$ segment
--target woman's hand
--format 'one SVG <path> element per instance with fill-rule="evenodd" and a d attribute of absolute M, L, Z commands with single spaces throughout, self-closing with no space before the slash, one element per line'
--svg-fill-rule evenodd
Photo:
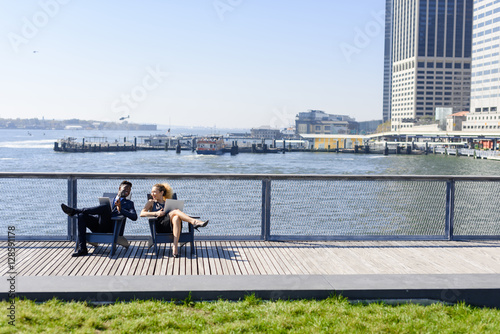
<path fill-rule="evenodd" d="M 157 211 L 156 212 L 156 217 L 160 217 L 165 216 L 166 213 L 165 212 L 162 208 L 161 210 Z"/>

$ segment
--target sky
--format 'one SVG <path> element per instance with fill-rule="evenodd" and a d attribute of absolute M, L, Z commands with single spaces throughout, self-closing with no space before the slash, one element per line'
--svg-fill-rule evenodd
<path fill-rule="evenodd" d="M 384 1 L 281 0 L 49 0 L 0 0 L 0 118 L 79 119 L 102 121 L 118 121 L 124 117 L 134 123 L 231 128 L 248 128 L 264 126 L 282 128 L 293 125 L 296 114 L 312 109 L 354 117 L 358 121 L 382 119 L 384 19 Z"/>

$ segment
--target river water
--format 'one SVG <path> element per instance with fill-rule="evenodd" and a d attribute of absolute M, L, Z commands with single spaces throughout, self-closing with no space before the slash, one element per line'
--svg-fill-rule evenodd
<path fill-rule="evenodd" d="M 373 174 L 382 175 L 386 174 L 401 175 L 500 175 L 500 161 L 474 160 L 473 158 L 438 155 L 386 155 L 362 154 L 295 152 L 283 154 L 259 154 L 241 153 L 235 156 L 227 154 L 220 156 L 202 156 L 190 151 L 183 151 L 179 155 L 172 151 L 148 151 L 103 153 L 62 153 L 53 151 L 54 142 L 59 139 L 71 136 L 80 139 L 84 137 L 107 137 L 109 141 L 137 136 L 145 136 L 162 132 L 103 131 L 63 130 L 0 130 L 0 171 L 5 172 L 106 172 L 129 173 L 233 173 L 240 174 L 247 173 L 280 174 L 347 174 L 360 175 Z"/>

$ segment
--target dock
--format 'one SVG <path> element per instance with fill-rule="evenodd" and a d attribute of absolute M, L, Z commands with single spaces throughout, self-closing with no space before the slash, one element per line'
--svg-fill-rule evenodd
<path fill-rule="evenodd" d="M 186 298 L 190 292 L 193 300 L 239 299 L 250 293 L 266 299 L 324 298 L 338 293 L 352 300 L 366 300 L 439 301 L 452 304 L 461 301 L 477 306 L 500 307 L 500 240 L 460 241 L 295 241 L 274 242 L 270 241 L 195 241 L 196 254 L 191 254 L 189 245 L 182 247 L 180 258 L 172 258 L 170 244 L 162 244 L 157 257 L 144 240 L 133 240 L 128 250 L 120 246 L 111 258 L 109 245 L 89 246 L 89 256 L 71 258 L 75 242 L 65 241 L 16 241 L 15 246 L 15 271 L 9 270 L 7 263 L 7 241 L 0 242 L 0 257 L 5 265 L 1 267 L 4 285 L 0 293 L 4 300 L 8 298 L 7 278 L 14 277 L 16 281 L 16 296 L 42 301 L 56 297 L 63 300 L 86 300 L 100 302 L 151 298 L 169 300 Z"/>
<path fill-rule="evenodd" d="M 251 293 L 266 299 L 326 298 L 335 294 L 354 300 L 439 301 L 449 303 L 464 302 L 478 306 L 500 307 L 500 226 L 498 222 L 498 188 L 500 176 L 426 175 L 363 175 L 251 174 L 47 173 L 5 172 L 0 174 L 5 190 L 3 195 L 11 210 L 0 211 L 4 234 L 0 246 L 1 297 L 7 300 L 11 286 L 16 297 L 42 301 L 56 297 L 63 300 L 86 300 L 100 302 L 140 299 L 181 300 L 191 296 L 195 300 L 239 299 Z M 72 258 L 76 237 L 75 220 L 67 217 L 59 210 L 61 198 L 70 203 L 95 203 L 98 196 L 123 179 L 132 181 L 138 198 L 144 196 L 152 184 L 161 180 L 175 180 L 177 189 L 194 189 L 182 196 L 195 204 L 193 208 L 211 220 L 209 227 L 195 234 L 193 255 L 189 244 L 183 247 L 179 258 L 173 258 L 169 244 L 161 244 L 158 256 L 146 246 L 149 233 L 146 223 L 129 224 L 124 234 L 132 244 L 126 249 L 120 245 L 111 257 L 109 245 L 89 246 L 90 256 Z M 34 201 L 28 211 L 16 206 L 19 189 L 33 186 L 44 195 L 44 201 Z M 215 195 L 199 197 L 197 189 L 218 189 Z M 292 211 L 292 206 L 305 199 L 308 207 Z M 31 224 L 30 212 L 37 212 L 37 224 Z M 343 194 L 329 197 L 315 205 L 310 204 L 322 199 L 327 194 Z"/>

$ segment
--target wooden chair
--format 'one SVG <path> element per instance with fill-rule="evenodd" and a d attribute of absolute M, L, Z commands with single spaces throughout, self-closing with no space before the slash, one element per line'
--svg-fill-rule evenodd
<path fill-rule="evenodd" d="M 110 256 L 112 257 L 115 253 L 117 241 L 120 236 L 120 245 L 128 249 L 129 243 L 127 239 L 123 235 L 126 221 L 126 217 L 121 215 L 111 218 L 114 224 L 113 233 L 86 233 L 86 237 L 87 243 L 95 244 L 102 243 L 111 243 L 111 251 Z M 109 197 L 112 202 L 115 197 L 117 193 L 104 193 L 102 197 Z"/>
<path fill-rule="evenodd" d="M 174 239 L 173 233 L 157 233 L 155 224 L 157 219 L 155 218 L 148 218 L 151 234 L 152 242 L 149 247 L 154 246 L 154 252 L 158 258 L 158 250 L 157 243 L 172 243 Z M 193 225 L 188 223 L 188 232 L 181 232 L 179 239 L 180 246 L 179 249 L 185 245 L 185 244 L 190 243 L 191 254 L 195 253 L 194 242 L 194 229 Z M 174 193 L 171 199 L 177 199 L 176 193 Z M 151 194 L 147 194 L 148 200 L 151 199 Z M 196 219 L 200 217 L 190 216 Z"/>

